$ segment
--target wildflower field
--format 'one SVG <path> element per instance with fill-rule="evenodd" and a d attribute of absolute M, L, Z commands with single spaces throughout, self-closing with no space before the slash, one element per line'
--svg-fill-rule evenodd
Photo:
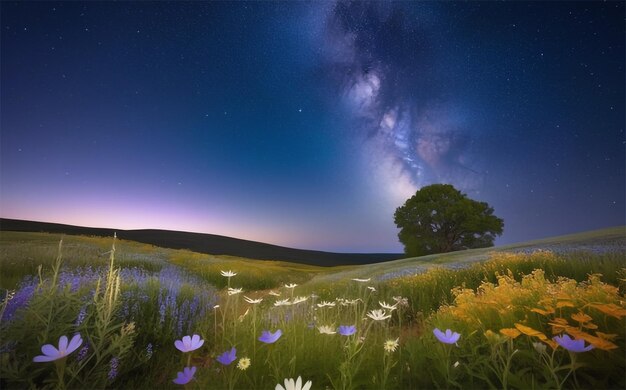
<path fill-rule="evenodd" d="M 551 250 L 537 250 L 528 245 L 476 250 L 362 266 L 324 268 L 297 264 L 207 255 L 106 238 L 62 236 L 40 233 L 1 232 L 0 238 L 0 388 L 97 388 L 144 389 L 185 387 L 191 389 L 425 389 L 437 388 L 592 389 L 626 389 L 626 264 L 626 238 L 621 227 L 588 236 L 584 245 L 576 238 L 546 242 Z"/>

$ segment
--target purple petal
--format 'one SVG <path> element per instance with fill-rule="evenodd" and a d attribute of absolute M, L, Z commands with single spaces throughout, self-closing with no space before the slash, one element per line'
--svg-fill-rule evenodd
<path fill-rule="evenodd" d="M 447 343 L 446 335 L 440 330 L 437 328 L 436 327 L 433 331 L 433 332 L 437 339 L 441 342 Z"/>
<path fill-rule="evenodd" d="M 66 336 L 64 335 L 59 338 L 59 346 L 58 351 L 61 353 L 65 354 L 68 344 L 68 340 Z"/>
<path fill-rule="evenodd" d="M 178 372 L 177 374 L 177 378 L 173 380 L 173 383 L 181 385 L 184 385 L 191 381 L 196 371 L 196 367 L 194 366 L 192 367 L 185 367 L 182 372 Z"/>
<path fill-rule="evenodd" d="M 33 362 L 48 362 L 56 360 L 60 357 L 58 356 L 46 356 L 40 355 L 33 358 Z"/>
<path fill-rule="evenodd" d="M 194 335 L 194 339 L 192 339 L 192 347 L 193 349 L 197 349 L 201 347 L 204 343 L 204 339 L 200 339 L 200 337 L 196 335 Z"/>
<path fill-rule="evenodd" d="M 46 344 L 41 347 L 41 350 L 44 355 L 50 356 L 54 356 L 55 360 L 57 358 L 59 354 L 59 350 L 52 345 L 50 344 Z"/>
<path fill-rule="evenodd" d="M 175 343 L 175 347 L 182 352 L 187 352 L 187 350 L 184 345 L 180 340 L 176 340 Z"/>
<path fill-rule="evenodd" d="M 177 378 L 173 380 L 173 383 L 181 385 L 184 385 L 188 383 L 192 378 L 185 377 L 183 373 L 179 372 Z"/>
<path fill-rule="evenodd" d="M 76 334 L 71 339 L 67 349 L 67 354 L 68 354 L 76 350 L 83 342 L 82 338 L 81 338 L 80 334 Z"/>

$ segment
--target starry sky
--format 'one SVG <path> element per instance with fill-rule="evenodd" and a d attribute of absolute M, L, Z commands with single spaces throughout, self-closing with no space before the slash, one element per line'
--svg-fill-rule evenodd
<path fill-rule="evenodd" d="M 1 217 L 125 229 L 152 228 L 211 233 L 299 248 L 343 252 L 402 252 L 392 213 L 421 186 L 448 182 L 474 199 L 488 202 L 506 225 L 496 245 L 625 224 L 625 27 L 623 2 L 439 2 L 328 2 L 58 2 L 1 2 L 0 111 L 0 211 Z"/>

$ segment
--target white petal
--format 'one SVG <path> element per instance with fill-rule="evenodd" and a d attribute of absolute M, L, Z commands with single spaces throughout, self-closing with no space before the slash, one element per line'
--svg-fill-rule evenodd
<path fill-rule="evenodd" d="M 308 381 L 307 381 L 302 389 L 303 390 L 310 390 L 310 389 L 312 385 L 312 381 L 310 380 Z"/>
<path fill-rule="evenodd" d="M 275 388 L 275 390 L 285 390 L 285 389 L 282 385 L 278 384 L 277 384 Z"/>
<path fill-rule="evenodd" d="M 301 376 L 299 376 L 296 381 L 295 386 L 296 389 L 300 390 L 302 386 L 302 381 Z"/>

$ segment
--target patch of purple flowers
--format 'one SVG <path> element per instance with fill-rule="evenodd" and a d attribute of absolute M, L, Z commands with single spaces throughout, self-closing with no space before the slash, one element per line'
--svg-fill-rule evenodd
<path fill-rule="evenodd" d="M 112 381 L 116 378 L 118 374 L 119 360 L 117 357 L 113 357 L 110 362 L 110 369 L 108 373 L 108 381 Z"/>
<path fill-rule="evenodd" d="M 84 360 L 86 357 L 89 350 L 89 344 L 86 343 L 79 351 L 77 356 L 77 360 L 80 361 Z"/>
<path fill-rule="evenodd" d="M 33 296 L 38 284 L 36 277 L 28 276 L 20 283 L 19 287 L 13 296 L 8 302 L 2 317 L 2 320 L 11 320 L 19 309 L 23 308 L 28 305 Z"/>
<path fill-rule="evenodd" d="M 77 318 L 74 325 L 76 327 L 80 326 L 83 322 L 86 316 L 86 306 L 83 306 L 78 314 Z"/>

